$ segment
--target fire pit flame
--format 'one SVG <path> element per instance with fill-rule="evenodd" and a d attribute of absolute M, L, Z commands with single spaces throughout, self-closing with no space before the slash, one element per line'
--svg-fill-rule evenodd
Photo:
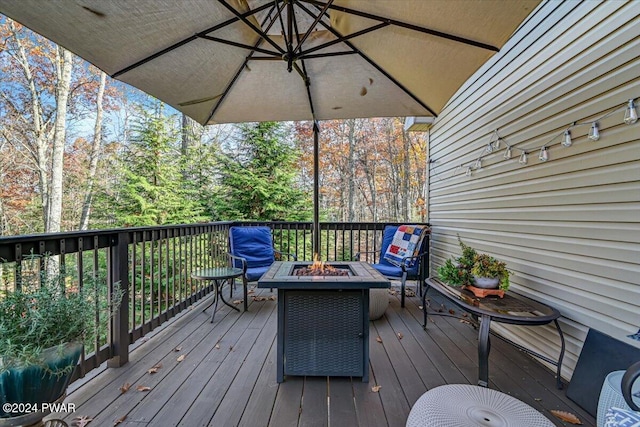
<path fill-rule="evenodd" d="M 349 272 L 343 269 L 338 269 L 330 265 L 319 259 L 318 255 L 315 253 L 313 263 L 307 267 L 299 268 L 294 271 L 294 275 L 299 276 L 348 276 Z"/>

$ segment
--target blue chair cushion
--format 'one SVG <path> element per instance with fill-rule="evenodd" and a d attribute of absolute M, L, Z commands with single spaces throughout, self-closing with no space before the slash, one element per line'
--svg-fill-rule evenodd
<path fill-rule="evenodd" d="M 372 268 L 373 267 L 380 272 L 383 276 L 392 277 L 401 277 L 402 275 L 402 269 L 399 267 L 391 265 L 377 264 L 372 264 Z"/>
<path fill-rule="evenodd" d="M 264 273 L 269 269 L 269 266 L 262 266 L 264 267 L 249 268 L 247 269 L 246 276 L 247 281 L 252 282 L 252 281 L 256 281 L 261 278 Z"/>
<path fill-rule="evenodd" d="M 230 251 L 233 255 L 245 258 L 247 262 L 248 269 L 253 269 L 259 267 L 269 267 L 275 260 L 275 256 L 273 246 L 273 242 L 270 228 L 265 226 L 245 227 L 238 227 L 234 226 L 229 229 L 229 237 Z M 241 262 L 235 259 L 234 264 L 237 267 L 241 267 Z"/>

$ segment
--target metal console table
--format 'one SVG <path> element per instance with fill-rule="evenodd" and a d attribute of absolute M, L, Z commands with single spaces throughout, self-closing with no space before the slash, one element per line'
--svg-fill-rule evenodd
<path fill-rule="evenodd" d="M 359 262 L 335 262 L 332 266 L 351 270 L 350 276 L 292 276 L 294 268 L 311 264 L 302 262 L 275 262 L 257 283 L 259 288 L 278 288 L 277 365 L 277 382 L 284 382 L 284 375 L 311 376 L 349 376 L 362 377 L 362 382 L 368 382 L 369 376 L 369 288 L 388 288 L 391 283 L 367 263 Z"/>
<path fill-rule="evenodd" d="M 541 359 L 557 367 L 557 388 L 562 390 L 561 370 L 565 349 L 565 341 L 558 320 L 560 314 L 557 309 L 511 292 L 505 294 L 503 298 L 493 297 L 478 298 L 471 292 L 458 287 L 449 286 L 434 278 L 430 278 L 425 280 L 426 286 L 422 301 L 424 321 L 423 327 L 426 331 L 427 321 L 427 311 L 426 296 L 429 289 L 433 288 L 446 298 L 467 312 L 471 314 L 479 329 L 478 345 L 479 373 L 478 385 L 488 387 L 488 359 L 490 348 L 489 334 L 491 321 L 508 324 L 529 326 L 544 325 L 553 322 L 558 332 L 561 342 L 561 350 L 557 361 L 526 348 L 506 338 L 496 335 L 501 339 L 515 346 L 525 352 Z M 450 314 L 437 312 L 433 315 L 448 315 Z"/>

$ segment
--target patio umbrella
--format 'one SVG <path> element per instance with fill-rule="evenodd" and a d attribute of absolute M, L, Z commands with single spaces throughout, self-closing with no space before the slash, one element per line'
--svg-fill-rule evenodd
<path fill-rule="evenodd" d="M 517 27 L 538 4 L 538 0 L 148 0 L 0 0 L 1 12 L 87 60 L 111 76 L 147 92 L 203 124 L 248 122 L 314 120 L 314 204 L 314 250 L 318 250 L 318 120 L 400 116 L 436 116 L 459 87 L 504 44 Z"/>

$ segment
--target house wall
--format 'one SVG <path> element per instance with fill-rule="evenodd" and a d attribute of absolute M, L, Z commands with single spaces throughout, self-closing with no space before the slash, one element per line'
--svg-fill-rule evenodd
<path fill-rule="evenodd" d="M 538 6 L 504 48 L 479 70 L 455 95 L 430 130 L 429 221 L 432 225 L 431 272 L 449 257 L 460 255 L 456 234 L 468 244 L 506 261 L 512 272 L 511 290 L 557 307 L 562 314 L 561 325 L 568 343 L 562 375 L 570 379 L 589 327 L 638 346 L 627 336 L 640 328 L 640 121 L 632 125 L 623 124 L 624 106 L 630 98 L 636 98 L 636 109 L 640 113 L 640 1 L 549 1 Z M 555 359 L 559 351 L 559 340 L 553 327 L 530 328 L 495 325 L 500 332 Z M 601 137 L 597 142 L 587 139 L 590 123 L 598 118 Z M 489 153 L 486 149 L 495 129 L 502 138 L 500 148 Z M 576 122 L 571 129 L 574 145 L 562 147 L 562 132 Z M 548 148 L 549 161 L 543 163 L 537 159 L 542 145 Z M 482 167 L 466 176 L 464 172 L 482 156 Z M 527 165 L 517 162 L 522 150 L 530 151 Z M 504 159 L 506 143 L 514 147 L 512 159 Z"/>

